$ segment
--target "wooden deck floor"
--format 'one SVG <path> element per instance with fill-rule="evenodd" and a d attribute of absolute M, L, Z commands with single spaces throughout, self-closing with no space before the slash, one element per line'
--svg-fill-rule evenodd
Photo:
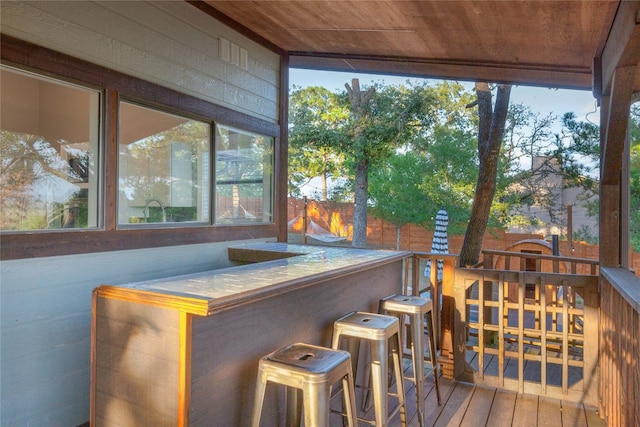
<path fill-rule="evenodd" d="M 440 386 L 442 405 L 438 406 L 432 379 L 428 378 L 425 387 L 426 402 L 425 419 L 425 426 L 449 426 L 494 427 L 507 426 L 530 427 L 603 427 L 605 423 L 593 408 L 574 403 L 479 386 L 440 378 Z M 408 427 L 419 427 L 416 411 L 415 388 L 411 382 L 405 382 L 407 390 Z M 401 427 L 399 416 L 395 415 L 390 423 L 390 427 Z M 337 417 L 331 421 L 332 426 L 342 426 L 341 420 Z M 358 425 L 363 426 L 371 425 L 361 421 Z M 372 419 L 371 414 L 365 414 L 366 419 Z"/>

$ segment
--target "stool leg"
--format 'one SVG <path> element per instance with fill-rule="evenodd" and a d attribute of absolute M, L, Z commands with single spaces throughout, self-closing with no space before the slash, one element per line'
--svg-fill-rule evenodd
<path fill-rule="evenodd" d="M 381 340 L 371 344 L 371 369 L 372 385 L 374 400 L 375 423 L 376 427 L 386 427 L 388 424 L 388 400 L 387 396 L 388 380 L 388 370 L 387 365 L 388 345 L 387 340 Z"/>
<path fill-rule="evenodd" d="M 252 415 L 252 421 L 251 423 L 252 427 L 259 427 L 264 398 L 266 387 L 266 378 L 261 369 L 259 368 L 257 379 L 256 386 L 254 401 L 254 405 Z"/>
<path fill-rule="evenodd" d="M 304 385 L 303 395 L 304 405 L 304 414 L 305 426 L 314 427 L 329 427 L 329 416 L 330 410 L 329 406 L 330 402 L 330 384 L 324 382 L 319 384 L 314 384 L 308 383 Z"/>
<path fill-rule="evenodd" d="M 367 385 L 363 394 L 362 399 L 362 408 L 363 412 L 369 411 L 371 403 L 370 401 L 371 393 L 371 382 L 370 375 L 366 376 Z M 398 318 L 399 324 L 399 329 L 401 334 L 403 333 L 405 326 L 405 314 L 395 313 L 393 315 Z M 388 365 L 388 385 L 392 387 L 394 378 L 397 382 L 397 378 L 393 377 L 393 364 Z M 383 300 L 380 300 L 379 307 L 379 314 L 387 314 L 382 305 Z M 403 354 L 404 350 L 402 336 L 400 336 L 401 344 L 401 354 Z M 389 360 L 388 363 L 393 361 L 391 353 L 387 356 Z M 409 335 L 406 340 L 410 340 Z"/>
<path fill-rule="evenodd" d="M 400 407 L 401 426 L 406 427 L 406 411 L 405 396 L 403 375 L 402 366 L 402 353 L 401 355 L 402 348 L 399 333 L 395 335 L 395 340 L 392 336 L 391 343 L 392 341 L 392 347 L 391 352 L 393 356 L 398 398 Z"/>
<path fill-rule="evenodd" d="M 345 375 L 342 380 L 343 388 L 344 405 L 345 411 L 347 415 L 347 419 L 349 427 L 357 427 L 357 420 L 355 398 L 355 382 L 352 371 Z"/>
<path fill-rule="evenodd" d="M 418 420 L 420 427 L 424 427 L 424 406 L 425 402 L 424 395 L 424 342 L 423 319 L 420 314 L 411 315 L 410 329 L 411 327 L 411 350 L 413 366 L 413 375 L 416 389 L 416 393 Z"/>
<path fill-rule="evenodd" d="M 302 390 L 295 387 L 285 387 L 286 399 L 286 413 L 287 425 L 297 426 L 301 426 L 301 422 L 302 414 L 301 416 L 303 398 L 302 394 Z"/>
<path fill-rule="evenodd" d="M 351 356 L 352 370 L 354 374 L 354 384 L 356 378 L 358 359 L 359 361 L 360 340 L 358 339 L 346 337 L 346 342 L 345 344 L 346 350 Z M 340 349 L 341 339 L 341 334 L 334 329 L 332 340 L 332 349 Z"/>
<path fill-rule="evenodd" d="M 435 333 L 433 325 L 434 325 L 433 318 L 433 311 L 427 313 L 427 325 L 429 337 L 429 345 L 430 357 L 432 365 L 432 371 L 437 398 L 438 405 L 442 404 L 441 403 L 441 397 L 439 388 L 438 377 L 437 358 L 435 340 Z"/>

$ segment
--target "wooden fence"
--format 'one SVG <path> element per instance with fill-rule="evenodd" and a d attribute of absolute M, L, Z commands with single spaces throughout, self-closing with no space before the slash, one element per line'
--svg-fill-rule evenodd
<path fill-rule="evenodd" d="M 352 231 L 353 204 L 308 200 L 308 215 L 309 219 L 335 235 L 344 236 L 349 236 Z M 394 226 L 370 215 L 367 220 L 367 245 L 374 248 L 395 249 L 396 245 L 396 231 Z M 401 228 L 400 249 L 421 252 L 427 252 L 431 251 L 433 232 L 424 226 L 412 224 L 407 224 Z M 511 233 L 497 229 L 489 229 L 484 237 L 482 247 L 486 250 L 508 250 L 520 241 L 527 239 L 543 239 L 542 235 Z M 597 261 L 599 257 L 599 246 L 580 241 L 573 241 L 570 249 L 566 240 L 560 240 L 559 245 L 560 255 Z M 301 219 L 303 208 L 303 201 L 299 199 L 289 199 L 288 210 L 288 218 L 292 225 L 290 229 L 291 235 L 300 234 L 302 221 L 293 221 L 297 218 Z M 463 236 L 449 233 L 449 253 L 460 253 L 463 241 Z M 640 275 L 640 253 L 630 252 L 630 267 Z"/>

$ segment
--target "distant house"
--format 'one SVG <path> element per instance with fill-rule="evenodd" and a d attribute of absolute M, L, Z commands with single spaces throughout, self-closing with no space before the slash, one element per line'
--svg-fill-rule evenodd
<path fill-rule="evenodd" d="M 588 215 L 587 204 L 597 202 L 597 194 L 590 194 L 583 188 L 569 185 L 559 171 L 557 159 L 541 156 L 533 158 L 531 170 L 528 176 L 517 184 L 512 186 L 513 191 L 521 194 L 523 203 L 511 213 L 524 218 L 509 228 L 508 232 L 539 234 L 546 236 L 554 235 L 567 236 L 569 220 L 568 206 L 571 206 L 571 224 L 574 235 L 585 238 L 598 236 L 598 220 Z"/>

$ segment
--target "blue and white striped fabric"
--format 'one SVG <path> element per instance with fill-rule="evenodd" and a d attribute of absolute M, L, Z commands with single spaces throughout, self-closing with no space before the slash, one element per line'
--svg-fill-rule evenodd
<path fill-rule="evenodd" d="M 433 253 L 448 253 L 448 238 L 447 234 L 448 222 L 448 213 L 443 209 L 438 211 L 436 218 L 436 222 L 434 234 L 431 251 Z M 443 273 L 443 260 L 437 260 L 437 280 L 441 282 Z M 430 277 L 431 271 L 431 260 L 428 260 L 424 272 L 424 277 Z"/>

